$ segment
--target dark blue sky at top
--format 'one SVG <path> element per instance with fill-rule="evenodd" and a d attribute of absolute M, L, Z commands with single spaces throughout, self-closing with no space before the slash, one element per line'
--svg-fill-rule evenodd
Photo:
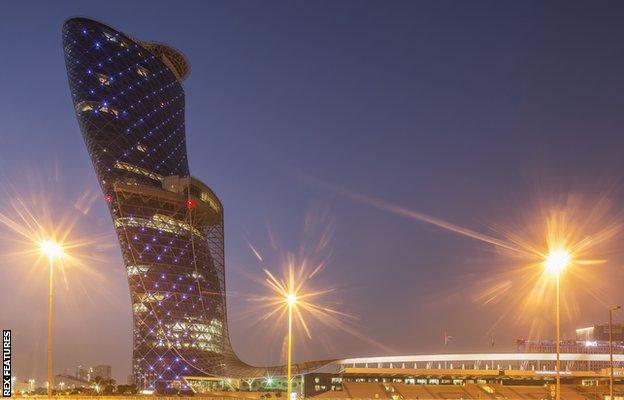
<path fill-rule="evenodd" d="M 397 354 L 487 349 L 496 311 L 466 299 L 450 305 L 439 299 L 456 286 L 471 287 L 486 271 L 480 263 L 492 253 L 491 246 L 354 202 L 300 176 L 306 175 L 479 230 L 490 224 L 516 223 L 539 193 L 593 193 L 620 184 L 624 160 L 624 24 L 624 5 L 620 2 L 450 2 L 442 1 L 384 2 L 237 2 L 110 1 L 106 2 L 5 2 L 0 11 L 0 171 L 13 182 L 20 182 L 24 170 L 45 171 L 58 165 L 68 197 L 97 186 L 72 108 L 61 45 L 61 23 L 70 16 L 84 16 L 100 20 L 140 40 L 165 42 L 182 50 L 193 68 L 185 83 L 188 150 L 192 173 L 212 187 L 225 205 L 228 301 L 233 342 L 243 358 L 256 363 L 279 362 L 280 340 L 259 347 L 253 335 L 262 333 L 252 319 L 238 316 L 249 307 L 245 294 L 264 292 L 249 276 L 261 277 L 261 266 L 247 246 L 248 240 L 264 254 L 274 253 L 269 244 L 267 226 L 281 239 L 283 249 L 298 249 L 305 217 L 326 211 L 334 219 L 331 258 L 318 284 L 344 288 L 330 300 L 360 319 L 354 324 L 373 341 L 384 344 Z M 107 295 L 94 294 L 89 301 L 71 310 L 71 316 L 98 317 L 69 326 L 80 326 L 79 333 L 59 326 L 57 367 L 66 369 L 78 364 L 109 363 L 122 381 L 130 369 L 131 314 L 119 251 L 112 249 L 112 262 L 102 266 Z M 26 315 L 45 317 L 45 297 L 7 289 L 0 297 L 15 306 L 0 310 L 0 324 L 20 332 L 18 374 L 43 374 L 45 327 Z M 295 358 L 365 355 L 389 352 L 348 334 L 319 328 Z M 601 309 L 590 306 L 580 314 L 563 322 L 568 337 L 575 326 L 602 320 Z M 113 232 L 104 202 L 100 198 L 89 213 L 98 231 Z M 496 327 L 497 350 L 514 350 L 514 339 L 526 333 L 503 326 Z M 451 348 L 442 348 L 444 329 L 456 336 Z M 620 191 L 611 200 L 622 203 Z M 95 336 L 98 347 L 88 343 Z"/>

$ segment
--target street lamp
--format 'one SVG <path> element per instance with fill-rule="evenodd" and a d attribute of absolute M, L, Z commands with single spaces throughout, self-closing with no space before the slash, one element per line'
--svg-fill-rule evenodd
<path fill-rule="evenodd" d="M 293 309 L 297 303 L 297 298 L 296 294 L 291 292 L 287 294 L 285 299 L 288 307 L 288 337 L 287 364 L 287 391 L 288 395 L 287 400 L 290 400 L 292 389 L 291 373 L 292 361 L 292 317 Z"/>
<path fill-rule="evenodd" d="M 560 279 L 561 273 L 569 264 L 571 260 L 570 253 L 564 249 L 558 249 L 550 252 L 544 261 L 544 266 L 547 272 L 555 275 L 556 281 L 556 360 L 556 400 L 561 400 L 560 391 Z"/>
<path fill-rule="evenodd" d="M 268 303 L 266 297 L 261 297 L 257 299 L 263 302 L 271 308 L 270 312 L 266 314 L 265 319 L 277 313 L 282 317 L 287 310 L 288 317 L 287 348 L 287 383 L 288 397 L 292 392 L 292 345 L 293 339 L 292 335 L 293 323 L 293 318 L 298 319 L 307 336 L 311 337 L 307 324 L 304 320 L 303 313 L 306 311 L 316 318 L 327 317 L 331 319 L 334 315 L 346 315 L 339 312 L 323 306 L 315 305 L 312 301 L 331 291 L 331 289 L 326 289 L 318 291 L 310 291 L 305 288 L 305 284 L 320 268 L 315 269 L 312 273 L 306 274 L 303 267 L 296 273 L 292 263 L 288 268 L 286 279 L 278 279 L 266 269 L 264 271 L 268 277 L 265 280 L 268 287 L 275 293 L 275 297 L 270 297 Z"/>
<path fill-rule="evenodd" d="M 42 255 L 48 258 L 49 264 L 49 310 L 48 333 L 48 352 L 47 367 L 48 385 L 47 390 L 48 398 L 52 398 L 53 382 L 53 375 L 52 356 L 53 352 L 52 339 L 53 304 L 53 281 L 54 261 L 63 257 L 65 253 L 63 246 L 58 242 L 48 239 L 39 243 L 39 249 Z"/>
<path fill-rule="evenodd" d="M 613 353 L 613 349 L 612 326 L 612 320 L 613 312 L 621 309 L 621 305 L 616 305 L 609 308 L 609 340 L 610 362 L 610 388 L 609 386 L 610 394 L 610 400 L 614 400 L 613 393 L 614 368 Z"/>

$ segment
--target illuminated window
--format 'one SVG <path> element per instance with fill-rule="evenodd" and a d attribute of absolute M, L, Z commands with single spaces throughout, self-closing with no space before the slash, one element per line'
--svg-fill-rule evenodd
<path fill-rule="evenodd" d="M 192 272 L 189 276 L 195 279 L 204 279 L 203 275 L 200 274 L 196 272 Z"/>
<path fill-rule="evenodd" d="M 104 35 L 108 41 L 117 42 L 117 37 L 113 34 L 106 32 L 104 32 Z"/>
<path fill-rule="evenodd" d="M 80 112 L 84 112 L 93 110 L 94 108 L 92 103 L 90 102 L 80 102 L 77 107 Z"/>
<path fill-rule="evenodd" d="M 139 295 L 139 299 L 143 302 L 148 302 L 161 301 L 165 299 L 165 295 L 163 293 L 157 292 L 153 293 L 150 292 Z"/>
<path fill-rule="evenodd" d="M 136 314 L 146 312 L 148 311 L 147 307 L 142 303 L 137 303 L 133 304 L 133 312 Z"/>
<path fill-rule="evenodd" d="M 138 143 L 136 147 L 137 149 L 138 150 L 145 153 L 147 152 L 147 147 L 142 144 Z"/>
<path fill-rule="evenodd" d="M 97 73 L 95 74 L 98 80 L 101 84 L 109 86 L 110 85 L 110 81 L 109 77 L 103 74 Z"/>
<path fill-rule="evenodd" d="M 128 163 L 117 161 L 114 166 L 115 168 L 131 172 L 135 174 L 147 177 L 155 181 L 162 182 L 165 178 L 161 175 L 157 174 L 145 169 Z"/>
<path fill-rule="evenodd" d="M 100 112 L 102 112 L 114 115 L 114 116 L 118 116 L 119 114 L 119 112 L 115 109 L 108 106 L 100 106 L 99 109 Z"/>
<path fill-rule="evenodd" d="M 138 66 L 137 69 L 137 73 L 141 76 L 146 77 L 149 75 L 149 71 L 147 68 L 140 66 Z"/>
<path fill-rule="evenodd" d="M 164 215 L 156 214 L 150 219 L 143 218 L 123 217 L 117 218 L 114 222 L 116 228 L 130 228 L 143 227 L 176 234 L 185 233 L 191 233 L 200 237 L 204 237 L 202 233 L 196 228 L 182 221 Z"/>
<path fill-rule="evenodd" d="M 219 213 L 220 209 L 220 208 L 217 202 L 211 197 L 209 193 L 201 191 L 200 197 L 201 201 L 208 203 L 212 209 Z"/>
<path fill-rule="evenodd" d="M 92 111 L 98 113 L 100 112 L 112 115 L 116 117 L 119 115 L 119 111 L 109 106 L 105 103 L 103 104 L 93 101 L 84 101 L 77 104 L 76 108 L 78 112 L 85 112 Z"/>
<path fill-rule="evenodd" d="M 127 266 L 127 272 L 128 276 L 133 276 L 146 274 L 145 273 L 151 268 L 147 265 L 129 265 L 131 266 Z"/>
<path fill-rule="evenodd" d="M 178 322 L 171 324 L 165 324 L 165 330 L 156 334 L 158 341 L 153 343 L 154 346 L 161 347 L 165 347 L 165 341 L 169 342 L 166 346 L 178 348 L 197 348 L 204 351 L 210 351 L 214 352 L 218 350 L 218 345 L 221 339 L 222 325 L 220 321 L 213 319 L 209 325 L 197 322 Z M 173 343 L 168 341 L 172 338 L 176 340 Z"/>

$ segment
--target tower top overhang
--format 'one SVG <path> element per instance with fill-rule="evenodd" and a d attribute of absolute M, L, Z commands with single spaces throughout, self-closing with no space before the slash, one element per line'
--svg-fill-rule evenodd
<path fill-rule="evenodd" d="M 75 21 L 80 21 L 89 24 L 96 24 L 117 35 L 122 36 L 131 41 L 137 44 L 156 56 L 167 66 L 179 81 L 185 80 L 190 74 L 190 64 L 188 60 L 181 51 L 169 45 L 157 42 L 142 41 L 129 36 L 118 30 L 108 25 L 94 19 L 82 17 L 73 17 L 65 21 L 65 25 Z"/>
<path fill-rule="evenodd" d="M 150 42 L 136 41 L 153 54 L 157 56 L 173 73 L 180 82 L 184 80 L 190 75 L 190 64 L 182 52 L 175 48 L 165 44 L 154 42 Z"/>

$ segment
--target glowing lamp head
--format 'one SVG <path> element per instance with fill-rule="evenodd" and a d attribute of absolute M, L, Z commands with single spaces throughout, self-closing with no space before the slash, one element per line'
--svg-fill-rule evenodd
<path fill-rule="evenodd" d="M 52 240 L 45 240 L 40 243 L 40 252 L 51 260 L 60 258 L 64 256 L 64 250 L 61 244 Z"/>
<path fill-rule="evenodd" d="M 561 249 L 559 250 L 555 250 L 549 253 L 544 262 L 544 266 L 549 273 L 555 274 L 559 273 L 568 266 L 571 260 L 571 255 L 565 250 Z"/>
<path fill-rule="evenodd" d="M 297 298 L 296 294 L 292 293 L 291 293 L 286 296 L 286 298 L 287 304 L 290 306 L 294 306 L 297 302 Z"/>

